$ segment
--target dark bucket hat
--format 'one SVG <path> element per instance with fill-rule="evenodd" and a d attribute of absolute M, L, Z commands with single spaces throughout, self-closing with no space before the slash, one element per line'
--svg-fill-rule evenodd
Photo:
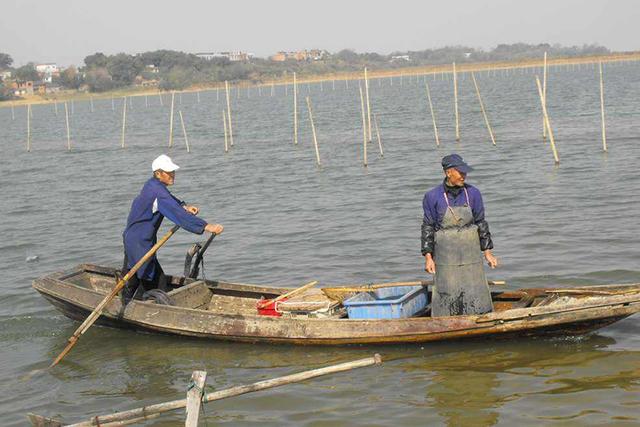
<path fill-rule="evenodd" d="M 474 169 L 466 163 L 460 155 L 456 154 L 452 154 L 445 156 L 442 160 L 442 166 L 444 171 L 451 168 L 455 168 L 460 172 L 466 174 Z"/>

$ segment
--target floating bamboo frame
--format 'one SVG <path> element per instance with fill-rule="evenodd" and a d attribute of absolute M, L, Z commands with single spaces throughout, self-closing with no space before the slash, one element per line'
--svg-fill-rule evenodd
<path fill-rule="evenodd" d="M 318 145 L 316 131 L 314 122 L 313 118 L 311 102 L 309 97 L 307 95 L 306 100 L 306 101 L 308 109 L 309 117 L 311 125 L 316 158 L 317 165 L 320 166 L 321 164 Z"/>
<path fill-rule="evenodd" d="M 181 110 L 179 110 L 179 115 L 184 138 L 186 146 L 187 152 L 190 153 L 190 148 L 187 134 L 186 129 L 183 118 L 183 115 Z"/>
<path fill-rule="evenodd" d="M 492 143 L 495 147 L 496 144 L 493 132 L 487 115 L 484 106 L 479 89 L 475 76 L 473 72 L 471 72 L 471 75 L 481 109 L 487 129 L 491 138 Z"/>
<path fill-rule="evenodd" d="M 603 77 L 602 62 L 599 62 L 599 72 L 600 94 L 601 118 L 602 141 L 603 147 L 603 151 L 607 153 L 606 129 L 605 120 L 604 97 L 604 90 Z"/>
<path fill-rule="evenodd" d="M 368 164 L 367 159 L 367 134 L 366 121 L 365 110 L 364 97 L 361 84 L 359 84 L 359 88 L 361 103 L 362 122 L 363 134 L 363 167 L 367 167 Z"/>
<path fill-rule="evenodd" d="M 551 147 L 554 158 L 555 164 L 559 164 L 559 157 L 556 149 L 555 142 L 552 129 L 550 123 L 549 119 L 546 105 L 541 85 L 540 81 L 538 76 L 536 76 L 536 82 L 543 112 L 543 116 L 545 121 L 545 125 L 547 129 Z"/>
<path fill-rule="evenodd" d="M 425 83 L 426 90 L 428 102 L 431 114 L 434 133 L 436 145 L 439 146 L 440 144 L 438 129 L 436 123 L 436 119 L 434 109 L 432 103 L 429 86 L 428 83 Z"/>
<path fill-rule="evenodd" d="M 459 122 L 458 96 L 457 77 L 456 66 L 454 61 L 453 65 L 453 69 L 452 74 L 453 72 L 454 95 L 454 100 L 455 120 L 455 129 L 456 141 L 460 141 Z"/>

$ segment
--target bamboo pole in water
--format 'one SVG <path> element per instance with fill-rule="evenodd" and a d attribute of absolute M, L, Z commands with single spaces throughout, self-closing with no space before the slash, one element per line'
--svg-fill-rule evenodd
<path fill-rule="evenodd" d="M 488 119 L 481 96 L 477 82 L 475 76 L 473 72 L 471 72 L 471 75 L 477 95 L 481 110 L 482 113 L 484 118 L 485 123 L 493 144 L 495 146 L 496 144 L 493 132 Z"/>
<path fill-rule="evenodd" d="M 237 386 L 208 393 L 202 396 L 202 402 L 206 403 L 293 383 L 304 381 L 324 375 L 347 371 L 353 369 L 382 364 L 382 357 L 376 353 L 373 357 L 366 358 L 315 369 L 292 374 L 280 377 L 264 380 L 251 384 Z M 124 425 L 135 420 L 140 421 L 154 416 L 154 415 L 184 408 L 187 404 L 187 399 L 182 399 L 147 406 L 105 415 L 93 416 L 89 420 L 69 425 L 67 427 L 88 427 L 100 425 L 107 426 Z M 33 415 L 33 419 L 47 421 L 44 417 Z M 124 424 L 115 424 L 120 422 Z"/>
<path fill-rule="evenodd" d="M 294 71 L 293 78 L 293 98 L 294 120 L 294 144 L 297 145 L 298 143 L 298 133 L 297 100 L 297 79 L 296 74 Z"/>
<path fill-rule="evenodd" d="M 385 156 L 384 155 L 382 143 L 378 125 L 377 117 L 374 112 L 374 121 L 377 138 L 379 149 L 381 157 Z"/>
<path fill-rule="evenodd" d="M 317 165 L 320 166 L 321 164 L 318 145 L 317 138 L 314 121 L 313 118 L 311 102 L 309 97 L 306 97 L 306 101 L 308 108 L 309 117 L 311 125 L 313 138 L 316 157 Z"/>
<path fill-rule="evenodd" d="M 125 149 L 125 136 L 126 122 L 127 102 L 127 98 L 126 95 L 123 99 L 123 111 L 122 120 L 121 141 L 121 148 Z"/>
<path fill-rule="evenodd" d="M 56 116 L 58 116 L 58 108 L 57 99 L 54 99 L 54 111 Z"/>
<path fill-rule="evenodd" d="M 542 89 L 543 101 L 546 107 L 546 98 L 547 76 L 547 52 L 544 52 L 543 67 L 543 84 Z M 543 140 L 546 140 L 547 135 L 545 121 L 544 116 L 543 118 Z"/>
<path fill-rule="evenodd" d="M 439 136 L 437 127 L 435 114 L 432 103 L 429 86 L 428 83 L 425 83 L 428 101 L 431 114 L 436 144 L 438 146 L 440 145 Z"/>
<path fill-rule="evenodd" d="M 225 110 L 222 110 L 223 121 L 224 129 L 224 147 L 225 153 L 227 153 L 229 148 L 228 145 L 228 133 L 226 115 Z"/>
<path fill-rule="evenodd" d="M 30 152 L 31 150 L 31 104 L 28 104 L 27 107 L 27 152 Z"/>
<path fill-rule="evenodd" d="M 159 102 L 160 102 L 160 106 L 164 106 L 163 101 L 163 97 L 161 92 L 158 92 Z"/>
<path fill-rule="evenodd" d="M 455 61 L 453 64 L 453 72 L 454 94 L 454 98 L 455 120 L 455 129 L 456 141 L 460 141 L 459 124 L 459 119 L 458 98 L 457 75 Z"/>
<path fill-rule="evenodd" d="M 71 103 L 71 116 L 75 115 L 74 114 L 74 101 L 72 98 Z"/>
<path fill-rule="evenodd" d="M 604 97 L 604 91 L 603 76 L 602 63 L 600 60 L 599 65 L 600 98 L 601 114 L 601 123 L 602 135 L 603 151 L 607 152 L 606 132 L 605 121 Z"/>
<path fill-rule="evenodd" d="M 12 120 L 15 120 L 15 111 L 14 104 L 12 101 L 11 106 Z"/>
<path fill-rule="evenodd" d="M 229 142 L 231 147 L 235 146 L 234 145 L 233 136 L 232 119 L 231 117 L 230 98 L 230 92 L 229 88 L 228 81 L 225 81 L 226 100 L 227 106 L 227 118 L 228 124 Z"/>
<path fill-rule="evenodd" d="M 111 98 L 111 103 L 112 111 L 115 111 L 115 104 L 113 96 Z"/>
<path fill-rule="evenodd" d="M 369 143 L 373 140 L 372 139 L 371 112 L 370 106 L 369 89 L 369 83 L 367 69 L 365 66 L 364 70 L 365 90 L 366 97 L 367 115 L 367 125 L 368 133 L 367 138 Z"/>
<path fill-rule="evenodd" d="M 359 88 L 361 103 L 362 122 L 363 132 L 363 164 L 366 168 L 368 164 L 367 159 L 367 138 L 366 119 L 365 112 L 364 97 L 361 85 L 359 83 Z"/>
<path fill-rule="evenodd" d="M 188 153 L 190 152 L 190 148 L 187 134 L 186 129 L 183 118 L 183 115 L 181 110 L 179 110 L 179 115 L 184 138 L 186 146 L 187 151 Z"/>
<path fill-rule="evenodd" d="M 68 106 L 66 101 L 65 103 L 65 120 L 66 124 L 67 144 L 67 148 L 70 152 L 71 148 L 70 127 L 69 122 L 69 111 Z"/>
<path fill-rule="evenodd" d="M 559 165 L 559 159 L 555 144 L 555 142 L 552 130 L 549 119 L 545 101 L 543 92 L 539 78 L 536 75 L 536 82 L 543 112 L 543 116 L 545 121 L 545 126 L 548 132 L 551 147 L 554 158 L 555 163 Z"/>
<path fill-rule="evenodd" d="M 174 115 L 175 95 L 175 91 L 172 91 L 171 98 L 170 116 L 169 131 L 169 147 L 171 148 L 173 145 L 173 123 Z"/>
<path fill-rule="evenodd" d="M 149 95 L 145 94 L 145 107 L 147 108 L 149 107 L 148 96 Z"/>
<path fill-rule="evenodd" d="M 200 101 L 200 91 L 198 91 L 196 92 L 197 96 L 197 103 L 200 103 L 201 99 Z"/>
<path fill-rule="evenodd" d="M 93 98 L 91 95 L 90 100 L 90 112 L 93 113 L 94 111 L 94 107 Z"/>

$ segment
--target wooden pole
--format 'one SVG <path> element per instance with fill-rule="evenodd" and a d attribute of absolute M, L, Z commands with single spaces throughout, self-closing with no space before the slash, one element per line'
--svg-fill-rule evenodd
<path fill-rule="evenodd" d="M 297 98 L 297 81 L 296 74 L 294 71 L 293 78 L 293 98 L 294 120 L 294 144 L 297 145 L 298 143 L 298 131 Z"/>
<path fill-rule="evenodd" d="M 90 100 L 90 112 L 93 113 L 94 111 L 94 107 L 93 98 L 91 95 Z"/>
<path fill-rule="evenodd" d="M 493 144 L 495 146 L 496 144 L 493 132 L 488 119 L 481 96 L 477 82 L 473 72 L 471 72 L 471 76 L 474 84 L 477 95 L 482 113 L 484 118 L 485 123 Z"/>
<path fill-rule="evenodd" d="M 158 92 L 159 102 L 160 102 L 160 106 L 164 106 L 163 101 L 162 93 L 160 92 Z"/>
<path fill-rule="evenodd" d="M 453 72 L 454 94 L 454 98 L 455 120 L 455 127 L 456 141 L 460 141 L 459 124 L 459 119 L 458 98 L 457 75 L 455 61 L 453 64 Z"/>
<path fill-rule="evenodd" d="M 364 97 L 361 84 L 359 84 L 360 97 L 361 101 L 362 124 L 363 130 L 363 167 L 367 167 L 368 164 L 367 159 L 367 136 L 366 119 L 365 112 Z"/>
<path fill-rule="evenodd" d="M 67 148 L 69 152 L 71 149 L 70 127 L 69 122 L 69 111 L 68 106 L 66 101 L 65 104 L 65 120 L 66 124 L 67 144 Z"/>
<path fill-rule="evenodd" d="M 312 109 L 310 99 L 307 95 L 306 100 L 306 101 L 308 108 L 309 117 L 311 125 L 314 144 L 317 164 L 319 167 L 321 164 L 316 133 L 315 126 L 312 113 Z"/>
<path fill-rule="evenodd" d="M 58 106 L 57 99 L 54 99 L 54 111 L 56 116 L 58 116 Z"/>
<path fill-rule="evenodd" d="M 603 147 L 603 151 L 607 152 L 606 132 L 605 121 L 604 97 L 603 73 L 602 67 L 602 63 L 603 62 L 599 61 L 599 66 L 600 88 L 600 95 L 601 117 L 602 139 Z"/>
<path fill-rule="evenodd" d="M 175 95 L 175 91 L 172 91 L 171 98 L 170 116 L 169 131 L 169 147 L 171 148 L 173 144 L 173 125 L 174 113 Z"/>
<path fill-rule="evenodd" d="M 220 88 L 216 87 L 216 101 L 219 101 L 219 89 Z"/>
<path fill-rule="evenodd" d="M 27 107 L 27 152 L 31 152 L 31 104 L 28 104 Z"/>
<path fill-rule="evenodd" d="M 189 144 L 186 130 L 183 118 L 182 112 L 183 111 L 179 110 L 179 115 L 183 132 L 184 140 L 185 140 L 186 148 L 188 153 L 190 152 L 190 148 Z"/>
<path fill-rule="evenodd" d="M 145 107 L 147 108 L 149 107 L 148 96 L 149 95 L 145 94 Z"/>
<path fill-rule="evenodd" d="M 207 375 L 206 371 L 195 371 L 192 373 L 191 380 L 187 393 L 186 406 L 186 418 L 185 427 L 198 427 L 198 421 L 202 400 L 204 393 L 204 387 Z"/>
<path fill-rule="evenodd" d="M 112 111 L 115 111 L 115 104 L 113 96 L 112 95 L 111 100 Z"/>
<path fill-rule="evenodd" d="M 161 238 L 116 284 L 109 294 L 102 300 L 76 330 L 68 340 L 68 344 L 58 356 L 53 361 L 49 368 L 53 367 L 59 363 L 69 352 L 78 341 L 83 334 L 89 329 L 102 313 L 105 308 L 121 290 L 131 277 L 136 274 L 137 270 L 151 258 L 157 251 L 179 228 L 176 224 L 170 231 Z"/>
<path fill-rule="evenodd" d="M 379 149 L 381 157 L 385 156 L 384 155 L 382 143 L 378 125 L 377 117 L 374 113 L 374 119 L 375 127 L 377 138 Z"/>
<path fill-rule="evenodd" d="M 229 148 L 228 145 L 228 133 L 226 115 L 225 110 L 222 110 L 223 119 L 224 131 L 224 147 L 225 153 L 227 153 Z"/>
<path fill-rule="evenodd" d="M 122 121 L 121 142 L 121 148 L 125 149 L 125 136 L 126 122 L 127 102 L 127 98 L 126 95 L 123 99 L 123 112 Z"/>
<path fill-rule="evenodd" d="M 546 98 L 547 76 L 547 52 L 544 52 L 543 69 L 543 84 L 542 89 L 543 101 L 546 107 Z M 544 117 L 543 118 L 543 140 L 546 140 L 547 134 L 546 132 L 547 130 Z"/>
<path fill-rule="evenodd" d="M 228 125 L 229 141 L 231 147 L 235 146 L 234 145 L 233 136 L 232 119 L 231 117 L 230 98 L 230 91 L 228 83 L 228 81 L 225 81 L 226 98 L 227 108 L 227 117 Z"/>
<path fill-rule="evenodd" d="M 545 121 L 545 126 L 547 129 L 551 147 L 554 158 L 555 164 L 559 164 L 559 159 L 555 144 L 555 142 L 547 111 L 546 105 L 543 92 L 539 78 L 536 75 L 536 82 L 543 112 L 543 116 Z"/>
<path fill-rule="evenodd" d="M 380 354 L 370 357 L 293 374 L 257 382 L 252 384 L 237 386 L 205 394 L 202 398 L 202 402 L 206 403 L 289 384 L 303 381 L 326 375 L 374 365 L 379 365 L 383 362 Z M 167 412 L 183 408 L 187 405 L 187 399 L 181 399 L 147 406 L 107 415 L 95 416 L 89 420 L 66 426 L 70 427 L 89 427 L 122 421 L 130 420 L 155 414 Z"/>
<path fill-rule="evenodd" d="M 198 91 L 196 92 L 197 96 L 197 103 L 200 103 L 201 99 L 200 101 L 200 91 Z"/>
<path fill-rule="evenodd" d="M 367 115 L 367 124 L 368 134 L 367 136 L 368 142 L 372 142 L 372 133 L 371 118 L 371 114 L 369 94 L 369 85 L 367 69 L 366 66 L 364 70 L 365 90 L 366 97 Z"/>
<path fill-rule="evenodd" d="M 11 106 L 12 120 L 15 120 L 15 111 L 14 104 L 12 101 Z"/>
<path fill-rule="evenodd" d="M 428 83 L 425 83 L 428 101 L 431 114 L 436 144 L 438 146 L 440 145 L 439 136 L 437 127 L 436 122 L 435 112 L 434 111 L 430 94 L 430 91 Z"/>

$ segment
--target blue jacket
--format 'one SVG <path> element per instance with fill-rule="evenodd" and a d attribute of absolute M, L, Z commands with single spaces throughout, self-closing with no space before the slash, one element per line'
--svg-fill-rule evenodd
<path fill-rule="evenodd" d="M 175 198 L 169 191 L 166 185 L 154 177 L 148 180 L 144 185 L 139 195 L 133 200 L 126 227 L 123 233 L 124 248 L 127 259 L 127 269 L 133 267 L 152 247 L 157 241 L 157 232 L 162 222 L 165 217 L 186 230 L 196 234 L 202 234 L 207 223 L 203 220 L 188 212 L 183 207 L 184 203 Z M 140 279 L 151 280 L 155 279 L 157 259 L 153 256 L 137 271 L 137 275 Z"/>
<path fill-rule="evenodd" d="M 441 224 L 447 209 L 447 205 L 444 194 L 446 188 L 444 182 L 424 194 L 423 202 L 423 210 L 424 214 L 422 227 L 421 240 L 421 251 L 424 256 L 427 253 L 433 253 L 435 236 L 435 232 L 441 228 Z M 480 240 L 480 250 L 493 249 L 493 244 L 488 224 L 485 220 L 485 209 L 480 191 L 475 187 L 465 183 L 464 185 L 467 191 L 469 198 L 469 203 L 473 214 L 474 222 L 478 227 L 478 231 Z M 447 190 L 447 196 L 452 207 L 461 206 L 467 203 L 466 195 L 462 188 L 455 194 Z"/>

